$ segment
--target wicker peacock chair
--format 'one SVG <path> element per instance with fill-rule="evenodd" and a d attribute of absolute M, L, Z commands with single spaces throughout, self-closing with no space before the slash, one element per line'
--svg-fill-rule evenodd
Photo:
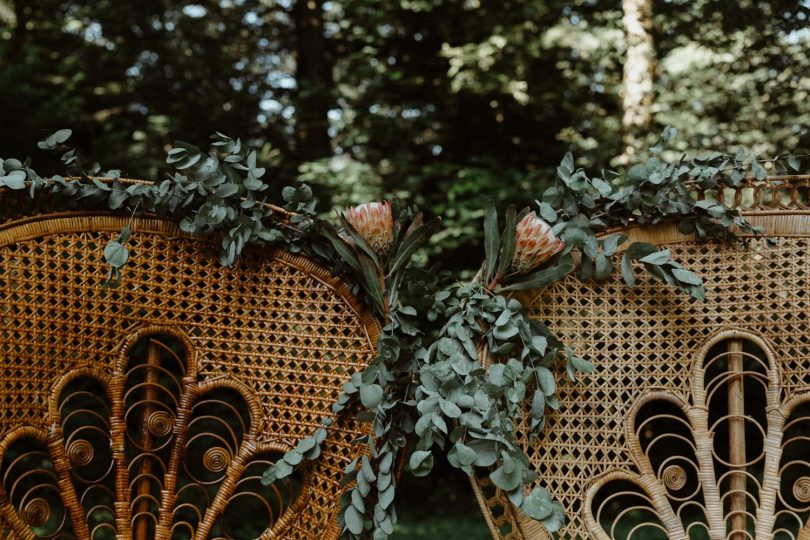
<path fill-rule="evenodd" d="M 560 382 L 560 410 L 550 415 L 541 438 L 523 442 L 542 484 L 566 507 L 569 522 L 553 537 L 577 539 L 803 539 L 810 538 L 810 305 L 810 177 L 770 178 L 765 184 L 711 194 L 732 206 L 740 207 L 751 223 L 765 228 L 763 236 L 746 238 L 747 248 L 718 242 L 696 243 L 694 238 L 680 233 L 675 222 L 623 230 L 630 242 L 644 241 L 671 249 L 674 258 L 704 277 L 708 298 L 699 303 L 645 275 L 632 291 L 615 275 L 602 285 L 584 284 L 570 276 L 561 282 L 521 296 L 531 312 L 597 364 L 597 371 L 575 384 Z M 490 483 L 480 480 L 473 484 L 494 538 L 551 538 L 540 524 L 522 517 Z"/>
<path fill-rule="evenodd" d="M 259 480 L 268 465 L 319 426 L 347 377 L 371 359 L 380 327 L 341 281 L 318 263 L 279 249 L 248 252 L 234 269 L 220 266 L 214 241 L 187 236 L 175 223 L 147 217 L 132 220 L 132 255 L 119 288 L 102 288 L 106 270 L 102 254 L 105 245 L 128 221 L 128 217 L 100 211 L 57 211 L 60 205 L 44 196 L 30 208 L 21 194 L 0 191 L 0 537 L 77 539 L 262 538 L 333 539 L 339 536 L 337 516 L 343 467 L 367 449 L 352 442 L 364 432 L 359 423 L 340 421 L 325 442 L 321 456 L 292 477 L 264 487 Z"/>

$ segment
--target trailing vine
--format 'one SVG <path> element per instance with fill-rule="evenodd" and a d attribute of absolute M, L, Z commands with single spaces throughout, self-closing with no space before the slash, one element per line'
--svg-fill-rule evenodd
<path fill-rule="evenodd" d="M 485 211 L 485 263 L 472 283 L 447 285 L 441 272 L 414 264 L 413 257 L 439 226 L 438 219 L 425 221 L 419 210 L 392 202 L 362 204 L 339 216 L 337 225 L 318 218 L 311 189 L 304 185 L 273 191 L 255 154 L 238 140 L 216 132 L 207 151 L 180 141 L 168 152 L 167 163 L 175 170 L 157 183 L 124 183 L 118 171 L 103 172 L 66 145 L 71 131 L 62 129 L 39 143 L 40 148 L 60 151 L 70 177 L 42 177 L 31 168 L 30 161 L 0 159 L 0 187 L 28 192 L 31 198 L 50 192 L 76 205 L 173 218 L 188 234 L 213 235 L 220 241 L 220 263 L 233 266 L 246 246 L 275 244 L 321 259 L 350 282 L 383 324 L 376 355 L 363 371 L 351 375 L 331 409 L 335 415 L 352 415 L 368 425 L 368 454 L 346 465 L 339 520 L 345 537 L 384 539 L 394 531 L 397 462 L 404 454 L 414 475 L 430 473 L 435 450 L 446 452 L 450 464 L 468 474 L 486 469 L 493 483 L 529 516 L 555 531 L 564 522 L 564 510 L 544 488 L 524 489 L 537 478 L 516 440 L 522 428 L 539 434 L 549 410 L 557 409 L 558 372 L 565 372 L 571 380 L 596 368 L 530 315 L 512 292 L 549 285 L 573 273 L 581 280 L 605 281 L 614 272 L 613 259 L 628 238 L 607 231 L 633 223 L 652 224 L 677 216 L 681 232 L 735 242 L 736 231 L 757 232 L 738 211 L 709 198 L 697 201 L 691 194 L 766 178 L 765 164 L 800 169 L 797 155 L 758 161 L 742 152 L 731 155 L 716 153 L 668 161 L 662 158 L 664 146 L 676 133 L 667 128 L 647 160 L 622 173 L 607 171 L 593 177 L 577 166 L 569 153 L 557 168 L 556 178 L 530 211 L 509 207 L 500 220 L 493 203 Z M 620 270 L 626 284 L 633 288 L 639 266 L 658 280 L 677 287 L 698 302 L 706 294 L 701 278 L 651 244 L 635 243 L 623 248 Z M 289 475 L 300 465 L 317 457 L 333 421 L 325 416 L 322 426 L 276 462 L 263 476 L 266 483 Z M 133 231 L 127 225 L 104 249 L 110 269 L 106 284 L 117 285 L 130 255 L 127 245 Z"/>

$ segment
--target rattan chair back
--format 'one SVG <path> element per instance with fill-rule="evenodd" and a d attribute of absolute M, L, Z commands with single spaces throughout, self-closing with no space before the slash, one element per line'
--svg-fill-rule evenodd
<path fill-rule="evenodd" d="M 337 517 L 343 467 L 368 449 L 354 442 L 366 429 L 352 420 L 338 422 L 325 442 L 320 457 L 289 478 L 265 487 L 260 480 L 267 466 L 320 426 L 347 377 L 370 361 L 380 327 L 344 284 L 320 264 L 277 248 L 247 253 L 233 269 L 219 265 L 216 242 L 184 235 L 175 223 L 148 217 L 132 219 L 131 258 L 123 270 L 123 283 L 117 288 L 101 287 L 107 271 L 102 249 L 129 220 L 125 216 L 93 211 L 57 211 L 47 202 L 24 208 L 21 196 L 0 192 L 0 537 L 97 539 L 244 538 L 336 539 L 340 534 Z"/>
<path fill-rule="evenodd" d="M 642 241 L 668 248 L 675 259 L 705 278 L 707 300 L 698 302 L 642 273 L 634 291 L 625 286 L 617 272 L 606 284 L 580 283 L 574 276 L 521 297 L 532 313 L 597 365 L 597 371 L 574 384 L 559 380 L 560 409 L 549 416 L 541 438 L 522 441 L 542 484 L 567 508 L 568 522 L 554 537 L 577 539 L 810 539 L 810 459 L 807 451 L 810 434 L 810 230 L 810 177 L 773 178 L 760 185 L 701 194 L 741 208 L 752 224 L 764 227 L 764 235 L 744 238 L 744 245 L 734 246 L 717 241 L 697 243 L 693 237 L 679 233 L 677 222 L 625 229 L 629 242 Z M 550 538 L 538 523 L 525 518 L 486 480 L 474 485 L 494 538 Z"/>

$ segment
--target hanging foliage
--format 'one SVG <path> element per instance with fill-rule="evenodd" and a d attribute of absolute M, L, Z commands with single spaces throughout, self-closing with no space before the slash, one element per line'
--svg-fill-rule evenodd
<path fill-rule="evenodd" d="M 628 239 L 623 235 L 607 233 L 612 228 L 678 218 L 681 232 L 735 242 L 737 232 L 758 233 L 738 211 L 711 200 L 697 200 L 692 194 L 766 178 L 762 162 L 741 152 L 734 155 L 715 153 L 667 162 L 660 157 L 664 144 L 676 135 L 667 129 L 647 160 L 622 173 L 605 172 L 595 177 L 578 168 L 569 153 L 557 168 L 557 178 L 530 210 L 508 207 L 501 220 L 493 202 L 484 211 L 484 264 L 472 283 L 447 285 L 442 272 L 416 264 L 415 256 L 439 227 L 439 219 L 426 220 L 416 208 L 401 206 L 398 201 L 365 203 L 337 216 L 337 224 L 318 218 L 312 192 L 305 184 L 272 191 L 255 153 L 239 141 L 217 131 L 207 152 L 181 141 L 168 151 L 167 162 L 174 170 L 158 183 L 126 183 L 117 171 L 101 172 L 99 166 L 89 166 L 76 150 L 65 147 L 71 130 L 60 130 L 39 143 L 42 148 L 60 150 L 70 177 L 41 177 L 26 160 L 0 159 L 0 188 L 27 190 L 32 199 L 45 193 L 73 204 L 171 218 L 190 234 L 217 236 L 221 246 L 220 262 L 235 265 L 245 246 L 276 244 L 321 260 L 350 283 L 383 323 L 376 356 L 365 369 L 350 376 L 332 407 L 334 415 L 351 414 L 372 425 L 365 439 L 371 453 L 346 465 L 339 520 L 346 538 L 386 538 L 394 530 L 397 458 L 403 455 L 416 476 L 431 473 L 435 449 L 446 453 L 451 465 L 471 475 L 475 467 L 487 468 L 491 479 L 525 513 L 554 531 L 564 522 L 564 511 L 543 488 L 524 489 L 537 479 L 515 437 L 527 406 L 532 433 L 542 431 L 548 410 L 557 409 L 558 370 L 571 379 L 598 368 L 554 336 L 544 324 L 530 317 L 513 292 L 546 286 L 574 273 L 581 280 L 605 281 L 613 272 L 613 256 Z M 620 271 L 627 286 L 633 287 L 638 266 L 658 280 L 675 286 L 699 302 L 706 294 L 701 278 L 672 259 L 669 251 L 636 242 L 624 248 Z M 295 468 L 317 457 L 334 419 L 326 417 L 310 437 L 302 440 L 263 475 L 266 483 L 291 475 Z M 106 284 L 112 286 L 124 279 L 132 230 L 126 226 L 103 250 L 110 269 Z M 797 156 L 778 156 L 770 162 L 799 170 Z M 481 365 L 484 355 L 495 361 L 488 370 Z"/>

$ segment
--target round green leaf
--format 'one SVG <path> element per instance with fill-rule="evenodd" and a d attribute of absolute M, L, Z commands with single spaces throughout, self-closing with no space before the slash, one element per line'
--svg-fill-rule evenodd
<path fill-rule="evenodd" d="M 5 186 L 11 189 L 18 190 L 25 188 L 26 173 L 21 170 L 15 170 L 5 176 L 0 177 L 0 186 L 4 185 Z"/>
<path fill-rule="evenodd" d="M 13 158 L 9 158 L 2 161 L 2 166 L 4 171 L 10 171 L 22 168 L 22 163 L 18 160 Z"/>
<path fill-rule="evenodd" d="M 528 516 L 537 520 L 543 520 L 547 518 L 552 514 L 554 507 L 550 494 L 542 488 L 537 487 L 532 490 L 530 494 L 525 497 L 521 506 L 521 510 Z"/>
<path fill-rule="evenodd" d="M 344 513 L 344 519 L 347 529 L 353 534 L 358 535 L 362 533 L 364 526 L 364 522 L 362 516 L 355 507 L 350 505 L 346 509 Z"/>
<path fill-rule="evenodd" d="M 474 464 L 478 457 L 477 453 L 471 448 L 463 443 L 460 440 L 456 442 L 454 447 L 457 459 L 460 464 L 465 466 Z"/>
<path fill-rule="evenodd" d="M 127 261 L 129 257 L 129 252 L 127 248 L 117 241 L 111 241 L 106 245 L 104 252 L 104 257 L 110 266 L 117 268 L 121 268 Z"/>
<path fill-rule="evenodd" d="M 362 405 L 368 409 L 376 409 L 381 403 L 383 395 L 383 388 L 377 384 L 372 384 L 370 385 L 364 385 L 360 390 L 360 394 Z"/>
<path fill-rule="evenodd" d="M 303 459 L 302 453 L 295 450 L 292 450 L 285 453 L 283 458 L 285 462 L 289 464 L 294 466 L 299 464 Z"/>
<path fill-rule="evenodd" d="M 61 129 L 56 131 L 52 136 L 56 143 L 60 144 L 65 142 L 69 139 L 72 134 L 72 129 Z"/>
<path fill-rule="evenodd" d="M 474 464 L 479 467 L 487 467 L 493 465 L 497 458 L 495 441 L 483 439 L 474 439 L 468 441 L 466 444 L 476 453 L 476 457 Z"/>
<path fill-rule="evenodd" d="M 433 463 L 433 457 L 431 451 L 416 451 L 410 456 L 409 465 L 414 475 L 419 476 L 424 476 L 432 469 Z"/>

